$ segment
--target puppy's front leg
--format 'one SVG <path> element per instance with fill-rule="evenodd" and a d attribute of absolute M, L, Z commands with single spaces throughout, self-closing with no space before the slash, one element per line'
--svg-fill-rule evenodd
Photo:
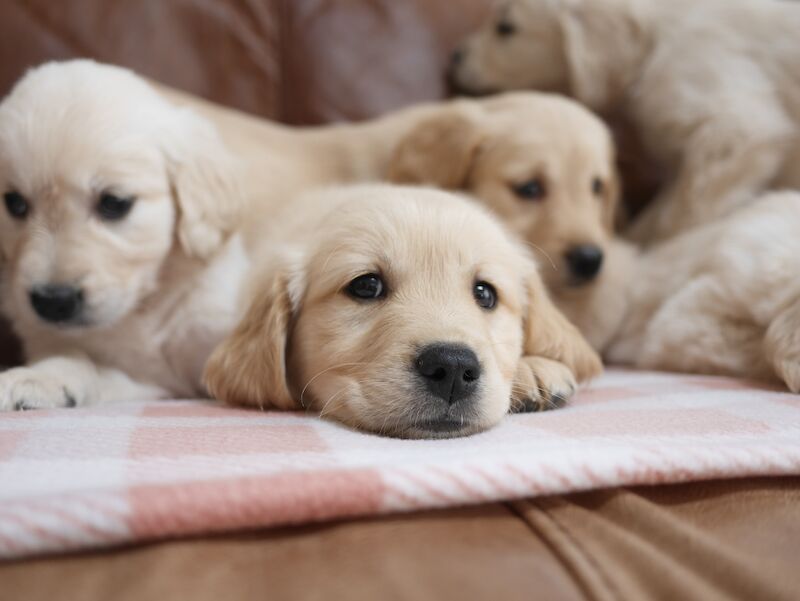
<path fill-rule="evenodd" d="M 520 360 L 512 386 L 511 412 L 533 412 L 561 408 L 577 389 L 578 385 L 574 375 L 568 367 L 558 361 L 538 356 L 524 356 Z"/>
<path fill-rule="evenodd" d="M 165 396 L 166 392 L 156 387 L 135 382 L 127 374 L 115 369 L 96 365 L 87 356 L 77 354 L 48 357 L 24 367 L 13 368 L 0 374 L 0 411 L 59 408 L 92 405 L 113 401 L 158 399 Z"/>

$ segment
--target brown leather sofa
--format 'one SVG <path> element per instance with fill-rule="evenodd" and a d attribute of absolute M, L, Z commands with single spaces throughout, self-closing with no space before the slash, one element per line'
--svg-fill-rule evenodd
<path fill-rule="evenodd" d="M 800 548 L 800 480 L 785 478 L 601 491 L 503 504 L 164 543 L 67 557 L 45 558 L 0 565 L 0 600 L 230 598 L 465 599 L 798 599 L 800 577 L 796 564 Z M 149 77 L 227 105 L 294 125 L 366 118 L 417 101 L 441 97 L 446 93 L 441 74 L 454 44 L 487 16 L 491 0 L 7 0 L 0 4 L 0 93 L 5 94 L 26 68 L 46 60 L 85 56 L 130 67 Z"/>

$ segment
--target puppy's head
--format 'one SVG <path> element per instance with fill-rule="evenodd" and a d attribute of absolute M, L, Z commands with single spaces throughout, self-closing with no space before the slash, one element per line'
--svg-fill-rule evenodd
<path fill-rule="evenodd" d="M 467 93 L 480 94 L 506 90 L 529 89 L 564 92 L 568 89 L 569 78 L 563 31 L 560 25 L 560 0 L 511 0 L 499 4 L 492 18 L 480 29 L 471 36 L 454 52 L 447 75 L 454 88 Z"/>
<path fill-rule="evenodd" d="M 476 197 L 503 219 L 509 227 L 533 245 L 542 265 L 542 275 L 552 289 L 584 287 L 596 282 L 603 271 L 606 252 L 611 237 L 618 192 L 613 143 L 609 132 L 600 120 L 575 102 L 556 96 L 532 93 L 508 93 L 484 100 L 454 102 L 452 108 L 422 122 L 399 144 L 392 161 L 390 179 L 398 182 L 431 184 L 464 191 Z"/>
<path fill-rule="evenodd" d="M 154 288 L 167 257 L 173 252 L 202 260 L 214 253 L 234 224 L 238 197 L 229 177 L 233 159 L 227 155 L 210 124 L 165 102 L 147 83 L 127 70 L 86 61 L 47 64 L 29 72 L 0 104 L 0 190 L 5 204 L 0 209 L 0 250 L 6 266 L 7 308 L 15 320 L 70 331 L 111 325 L 133 311 Z"/>
<path fill-rule="evenodd" d="M 639 3 L 621 0 L 510 0 L 499 5 L 493 17 L 457 49 L 453 56 L 447 76 L 455 89 L 474 94 L 508 90 L 524 89 L 568 93 L 596 110 L 605 109 L 634 74 L 646 50 L 649 38 Z"/>
<path fill-rule="evenodd" d="M 326 215 L 309 220 L 307 210 L 300 230 L 290 231 L 297 249 L 281 249 L 279 256 L 266 258 L 267 271 L 260 278 L 248 312 L 238 328 L 213 354 L 205 370 L 209 391 L 224 402 L 289 408 L 299 405 L 363 429 L 404 437 L 439 437 L 463 435 L 491 427 L 508 411 L 512 379 L 523 350 L 558 358 L 584 377 L 596 365 L 591 350 L 550 303 L 531 260 L 494 219 L 474 204 L 444 192 L 415 188 L 377 186 L 349 188 L 312 195 L 310 205 Z"/>

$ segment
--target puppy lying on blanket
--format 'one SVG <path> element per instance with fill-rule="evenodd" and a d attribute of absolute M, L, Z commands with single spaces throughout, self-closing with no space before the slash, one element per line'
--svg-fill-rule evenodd
<path fill-rule="evenodd" d="M 0 410 L 57 407 L 202 394 L 200 376 L 210 351 L 234 322 L 240 281 L 249 264 L 240 237 L 235 234 L 242 202 L 238 164 L 208 121 L 168 103 L 143 80 L 125 70 L 84 61 L 41 66 L 22 79 L 0 106 L 0 189 L 5 203 L 0 215 L 0 246 L 3 262 L 3 309 L 22 339 L 30 365 L 0 373 Z"/>
<path fill-rule="evenodd" d="M 643 255 L 631 290 L 628 316 L 608 352 L 609 359 L 648 368 L 753 377 L 760 379 L 781 379 L 794 392 L 800 392 L 800 282 L 797 278 L 800 268 L 797 234 L 800 229 L 800 192 L 781 192 L 768 195 L 720 223 L 693 230 L 655 247 Z"/>
<path fill-rule="evenodd" d="M 317 192 L 300 199 L 264 233 L 267 243 L 257 263 L 264 268 L 248 295 L 252 300 L 243 320 L 211 357 L 204 375 L 209 390 L 215 397 L 229 403 L 289 409 L 304 407 L 363 429 L 405 437 L 443 437 L 474 433 L 496 424 L 509 409 L 534 410 L 557 406 L 573 393 L 577 383 L 600 373 L 600 360 L 577 331 L 551 303 L 529 254 L 490 215 L 461 197 L 430 189 L 383 186 L 367 186 Z"/>
<path fill-rule="evenodd" d="M 796 74 L 800 63 L 800 6 L 795 2 L 750 0 L 513 0 L 502 3 L 496 17 L 462 46 L 453 65 L 452 77 L 460 87 L 471 90 L 539 89 L 567 93 L 602 115 L 622 113 L 634 124 L 651 155 L 672 175 L 664 190 L 633 225 L 632 235 L 640 242 L 650 242 L 723 217 L 773 185 L 800 133 L 800 79 Z"/>

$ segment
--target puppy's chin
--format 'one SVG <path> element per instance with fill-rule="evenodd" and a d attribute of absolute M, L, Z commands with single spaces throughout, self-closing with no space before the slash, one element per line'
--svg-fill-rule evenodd
<path fill-rule="evenodd" d="M 488 86 L 480 86 L 476 84 L 471 84 L 460 81 L 457 76 L 448 76 L 446 80 L 446 89 L 448 97 L 456 97 L 481 98 L 493 95 L 501 92 L 502 90 Z"/>
<path fill-rule="evenodd" d="M 477 423 L 473 420 L 460 420 L 442 419 L 444 420 L 424 421 L 414 421 L 412 426 L 399 429 L 397 433 L 392 435 L 400 438 L 413 439 L 439 439 L 463 437 L 478 433 L 486 430 L 496 424 L 483 424 Z"/>
<path fill-rule="evenodd" d="M 466 97 L 479 98 L 493 95 L 502 92 L 500 88 L 482 84 L 474 81 L 471 81 L 457 70 L 451 70 L 447 72 L 445 79 L 446 87 L 448 96 L 461 96 Z"/>
<path fill-rule="evenodd" d="M 318 411 L 322 417 L 332 418 L 354 428 L 396 438 L 415 439 L 439 439 L 461 437 L 479 433 L 496 425 L 508 411 L 510 404 L 510 392 L 482 390 L 474 401 L 462 407 L 457 404 L 448 406 L 412 384 L 400 385 L 395 382 L 359 382 L 354 378 L 335 377 L 336 385 L 331 382 L 322 382 L 319 390 L 310 395 L 313 399 L 312 408 Z M 501 396 L 505 403 L 497 403 Z"/>

